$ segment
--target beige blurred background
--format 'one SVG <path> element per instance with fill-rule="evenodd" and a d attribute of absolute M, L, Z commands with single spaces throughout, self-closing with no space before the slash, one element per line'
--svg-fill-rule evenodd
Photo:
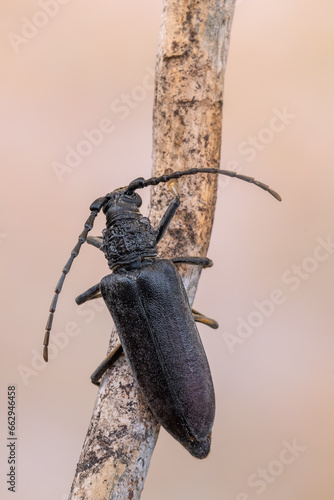
<path fill-rule="evenodd" d="M 237 2 L 227 68 L 224 107 L 222 168 L 236 168 L 267 183 L 283 195 L 281 205 L 260 190 L 239 181 L 220 181 L 216 220 L 209 252 L 215 268 L 204 271 L 194 306 L 220 322 L 219 331 L 200 329 L 213 373 L 217 402 L 212 451 L 207 460 L 198 462 L 162 430 L 153 458 L 142 498 L 146 500 L 256 500 L 332 500 L 334 495 L 333 455 L 334 447 L 334 357 L 333 322 L 334 235 L 333 218 L 333 92 L 334 4 L 328 0 L 277 0 L 245 0 Z M 63 0 L 51 3 L 33 0 L 1 1 L 1 83 L 1 212 L 0 241 L 2 300 L 0 498 L 23 500 L 66 500 L 97 392 L 88 378 L 106 352 L 111 322 L 108 312 L 97 305 L 79 311 L 73 299 L 107 273 L 106 261 L 93 247 L 84 247 L 64 287 L 54 324 L 54 335 L 63 343 L 47 366 L 40 361 L 45 322 L 53 290 L 95 198 L 138 177 L 151 175 L 152 79 L 160 25 L 161 2 Z M 17 385 L 18 442 L 17 449 L 17 494 L 7 492 L 6 393 L 8 384 Z M 102 125 L 114 124 L 90 149 L 84 149 L 85 134 Z M 81 148 L 81 155 L 67 170 L 61 169 L 71 148 Z"/>

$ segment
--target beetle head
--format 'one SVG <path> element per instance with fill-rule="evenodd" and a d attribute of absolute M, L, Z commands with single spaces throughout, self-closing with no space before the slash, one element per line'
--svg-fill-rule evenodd
<path fill-rule="evenodd" d="M 126 187 L 117 189 L 111 193 L 106 196 L 107 200 L 103 207 L 103 211 L 106 216 L 107 220 L 107 224 L 108 228 L 115 220 L 122 218 L 131 218 L 134 216 L 140 215 L 139 207 L 142 205 L 142 200 L 140 196 L 135 192 L 128 192 Z"/>

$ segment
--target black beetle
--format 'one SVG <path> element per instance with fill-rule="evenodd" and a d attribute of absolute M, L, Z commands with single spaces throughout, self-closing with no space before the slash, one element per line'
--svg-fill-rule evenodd
<path fill-rule="evenodd" d="M 154 416 L 172 436 L 176 439 L 196 458 L 205 458 L 210 450 L 212 429 L 215 410 L 215 397 L 209 365 L 194 321 L 202 322 L 213 328 L 219 327 L 215 321 L 191 309 L 181 278 L 174 263 L 184 263 L 208 267 L 213 264 L 209 259 L 198 257 L 178 257 L 168 260 L 158 258 L 156 246 L 165 233 L 180 203 L 176 180 L 182 176 L 200 173 L 220 174 L 238 178 L 254 184 L 267 191 L 280 201 L 280 196 L 266 185 L 250 177 L 228 171 L 209 168 L 194 168 L 148 179 L 138 178 L 125 187 L 116 190 L 94 201 L 90 207 L 91 213 L 56 286 L 45 333 L 43 357 L 48 362 L 48 347 L 51 328 L 57 300 L 65 278 L 82 245 L 86 240 L 104 252 L 112 273 L 103 278 L 100 282 L 75 299 L 78 304 L 102 296 L 111 314 L 117 328 L 121 343 L 107 357 L 92 375 L 92 382 L 96 384 L 109 366 L 124 352 L 139 386 Z M 135 190 L 149 186 L 167 182 L 174 197 L 156 229 L 152 227 L 148 218 L 142 216 L 139 210 L 142 200 Z M 95 218 L 102 208 L 107 220 L 102 237 L 87 237 Z"/>

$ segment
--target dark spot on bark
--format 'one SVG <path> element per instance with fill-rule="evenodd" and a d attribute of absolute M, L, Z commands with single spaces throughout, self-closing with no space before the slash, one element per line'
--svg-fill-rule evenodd
<path fill-rule="evenodd" d="M 132 381 L 131 383 L 123 384 L 121 381 L 119 384 L 119 388 L 127 395 L 129 395 L 133 387 Z"/>
<path fill-rule="evenodd" d="M 179 44 L 175 41 L 173 41 L 172 46 L 172 48 L 173 52 L 177 52 L 179 48 Z"/>

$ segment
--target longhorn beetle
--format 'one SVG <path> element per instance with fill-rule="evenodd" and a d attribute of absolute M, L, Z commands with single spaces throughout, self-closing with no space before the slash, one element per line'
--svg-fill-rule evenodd
<path fill-rule="evenodd" d="M 176 178 L 201 173 L 226 175 L 252 183 L 273 195 L 277 200 L 281 200 L 280 196 L 266 185 L 250 177 L 229 171 L 210 168 L 193 168 L 184 171 L 168 172 L 164 175 L 147 179 L 137 178 L 127 186 L 116 190 L 94 201 L 90 207 L 91 213 L 65 267 L 56 288 L 49 312 L 44 341 L 43 358 L 48 362 L 48 347 L 51 328 L 58 297 L 70 268 L 82 245 L 86 241 L 103 251 L 112 273 L 103 278 L 99 283 L 77 297 L 75 301 L 79 304 L 102 296 L 111 314 L 117 328 L 121 343 L 106 358 L 91 376 L 92 382 L 98 385 L 102 375 L 124 351 L 135 378 L 152 413 L 162 426 L 196 458 L 205 458 L 210 450 L 212 429 L 215 410 L 215 397 L 209 365 L 195 323 L 201 322 L 213 328 L 218 328 L 217 322 L 191 309 L 185 289 L 175 264 L 180 263 L 209 267 L 213 264 L 209 258 L 182 256 L 168 260 L 157 257 L 157 245 L 164 235 L 180 204 Z M 164 214 L 157 229 L 152 227 L 148 218 L 144 217 L 139 211 L 142 201 L 136 190 L 160 183 L 167 183 L 174 197 Z M 101 237 L 87 237 L 97 215 L 102 209 L 106 216 L 106 226 Z"/>

